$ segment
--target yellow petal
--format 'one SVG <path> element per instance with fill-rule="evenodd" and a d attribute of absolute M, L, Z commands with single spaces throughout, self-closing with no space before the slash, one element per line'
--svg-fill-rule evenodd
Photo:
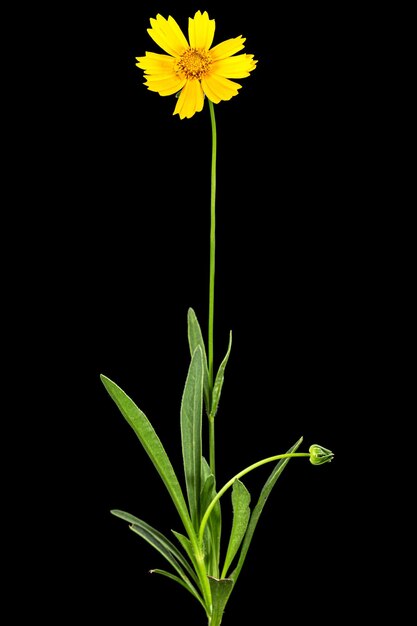
<path fill-rule="evenodd" d="M 247 40 L 241 36 L 227 40 L 217 45 L 210 50 L 211 57 L 215 61 L 231 56 L 240 50 L 244 48 L 244 42 Z"/>
<path fill-rule="evenodd" d="M 204 94 L 199 80 L 188 80 L 185 84 L 178 99 L 174 112 L 174 114 L 179 114 L 180 119 L 191 118 L 196 112 L 200 112 L 202 110 L 204 103 Z"/>
<path fill-rule="evenodd" d="M 212 102 L 217 103 L 223 100 L 230 100 L 233 96 L 237 95 L 241 85 L 221 76 L 211 74 L 201 80 L 203 90 L 206 95 Z"/>
<path fill-rule="evenodd" d="M 186 78 L 181 78 L 175 75 L 165 78 L 161 78 L 149 76 L 145 84 L 150 91 L 158 92 L 162 96 L 171 95 L 180 91 L 186 82 Z"/>
<path fill-rule="evenodd" d="M 206 10 L 202 15 L 200 11 L 196 11 L 194 18 L 189 18 L 189 23 L 188 30 L 190 45 L 191 48 L 202 49 L 208 50 L 210 47 L 213 41 L 215 29 L 215 20 L 210 20 Z"/>
<path fill-rule="evenodd" d="M 155 19 L 151 17 L 150 21 L 152 28 L 147 30 L 152 39 L 166 52 L 172 56 L 179 57 L 189 46 L 187 41 L 176 21 L 170 16 L 166 19 L 159 14 Z"/>
<path fill-rule="evenodd" d="M 229 78 L 241 78 L 249 76 L 250 72 L 256 68 L 257 61 L 253 59 L 253 55 L 242 54 L 233 57 L 229 57 L 213 63 L 210 69 L 210 73 Z"/>
<path fill-rule="evenodd" d="M 136 65 L 145 71 L 145 73 L 163 75 L 169 76 L 174 73 L 175 59 L 170 56 L 156 53 L 146 52 L 144 57 L 136 57 L 137 62 Z"/>

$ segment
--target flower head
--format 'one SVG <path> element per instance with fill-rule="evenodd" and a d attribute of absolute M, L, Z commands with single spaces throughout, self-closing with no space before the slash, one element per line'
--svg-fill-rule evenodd
<path fill-rule="evenodd" d="M 150 18 L 151 28 L 147 30 L 151 37 L 167 54 L 146 52 L 144 56 L 136 58 L 138 67 L 144 70 L 146 80 L 145 84 L 149 90 L 157 92 L 163 96 L 171 95 L 180 92 L 174 111 L 182 119 L 191 117 L 202 110 L 205 96 L 215 104 L 223 100 L 229 100 L 238 93 L 241 85 L 230 79 L 239 79 L 247 76 L 255 69 L 257 62 L 250 54 L 235 54 L 244 48 L 245 37 L 239 36 L 211 47 L 215 30 L 215 19 L 210 20 L 207 12 L 196 11 L 194 18 L 189 18 L 188 34 L 189 43 L 174 18 L 170 16 L 166 19 L 159 14 L 154 18 Z"/>
<path fill-rule="evenodd" d="M 334 455 L 332 451 L 321 446 L 316 444 L 312 444 L 309 449 L 310 457 L 310 462 L 314 465 L 320 465 L 332 461 Z"/>

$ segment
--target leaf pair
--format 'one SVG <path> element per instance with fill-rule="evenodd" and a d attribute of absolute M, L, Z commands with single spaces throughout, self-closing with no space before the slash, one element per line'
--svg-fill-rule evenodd
<path fill-rule="evenodd" d="M 229 333 L 229 342 L 227 352 L 218 369 L 212 390 L 210 387 L 206 350 L 200 326 L 193 308 L 189 308 L 188 313 L 188 339 L 190 348 L 191 356 L 194 354 L 195 350 L 198 346 L 201 348 L 203 360 L 203 386 L 204 402 L 207 415 L 212 419 L 216 415 L 223 385 L 225 369 L 230 355 L 232 344 L 232 332 Z"/>
<path fill-rule="evenodd" d="M 158 573 L 166 576 L 177 582 L 188 590 L 204 607 L 204 603 L 198 590 L 199 582 L 195 572 L 183 555 L 173 543 L 163 534 L 142 520 L 128 513 L 118 510 L 111 510 L 112 514 L 128 522 L 130 529 L 140 536 L 162 554 L 178 575 L 173 574 L 164 570 L 158 569 L 150 570 L 154 573 Z"/>
<path fill-rule="evenodd" d="M 136 434 L 164 483 L 175 506 L 188 536 L 174 533 L 188 556 L 189 563 L 164 535 L 144 522 L 128 513 L 117 510 L 112 513 L 131 523 L 130 527 L 158 550 L 167 559 L 179 576 L 160 570 L 153 571 L 168 576 L 187 588 L 202 604 L 208 612 L 211 606 L 211 592 L 207 577 L 202 554 L 193 523 L 199 510 L 196 495 L 200 479 L 195 480 L 195 473 L 202 464 L 192 452 L 194 437 L 199 438 L 194 425 L 187 415 L 191 407 L 199 407 L 198 395 L 202 380 L 200 374 L 202 368 L 201 350 L 196 350 L 196 356 L 189 369 L 188 388 L 184 393 L 183 410 L 184 416 L 183 441 L 189 445 L 185 461 L 189 466 L 187 472 L 187 489 L 190 507 L 189 511 L 179 482 L 170 460 L 161 442 L 149 420 L 128 395 L 115 383 L 102 374 L 101 380 L 120 411 Z M 198 588 L 191 581 L 188 575 L 193 568 L 195 573 L 192 577 Z"/>

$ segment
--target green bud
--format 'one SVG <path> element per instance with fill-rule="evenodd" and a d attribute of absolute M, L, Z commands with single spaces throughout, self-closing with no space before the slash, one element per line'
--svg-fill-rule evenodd
<path fill-rule="evenodd" d="M 333 459 L 334 455 L 331 451 L 323 447 L 316 444 L 312 444 L 309 449 L 310 457 L 310 462 L 314 465 L 320 465 L 329 462 Z"/>

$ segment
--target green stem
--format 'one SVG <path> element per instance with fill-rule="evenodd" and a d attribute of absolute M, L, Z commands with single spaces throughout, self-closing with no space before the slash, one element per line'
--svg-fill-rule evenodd
<path fill-rule="evenodd" d="M 212 474 L 215 476 L 215 420 L 214 416 L 209 416 L 209 455 L 210 453 L 209 462 Z"/>
<path fill-rule="evenodd" d="M 216 495 L 210 503 L 206 510 L 201 522 L 199 532 L 199 539 L 202 543 L 205 528 L 208 520 L 213 509 L 217 502 L 232 485 L 237 480 L 251 471 L 267 463 L 281 459 L 290 458 L 311 457 L 310 452 L 306 453 L 288 453 L 276 455 L 263 459 L 245 468 L 229 480 Z"/>
<path fill-rule="evenodd" d="M 214 379 L 213 365 L 214 361 L 214 301 L 215 279 L 216 215 L 215 209 L 216 203 L 216 171 L 217 149 L 217 140 L 216 123 L 213 103 L 208 99 L 210 114 L 212 133 L 212 150 L 211 173 L 210 229 L 210 255 L 209 298 L 208 340 L 208 370 L 210 397 L 211 398 L 213 389 Z M 214 418 L 209 420 L 209 460 L 211 471 L 215 476 L 215 446 L 214 423 Z"/>

